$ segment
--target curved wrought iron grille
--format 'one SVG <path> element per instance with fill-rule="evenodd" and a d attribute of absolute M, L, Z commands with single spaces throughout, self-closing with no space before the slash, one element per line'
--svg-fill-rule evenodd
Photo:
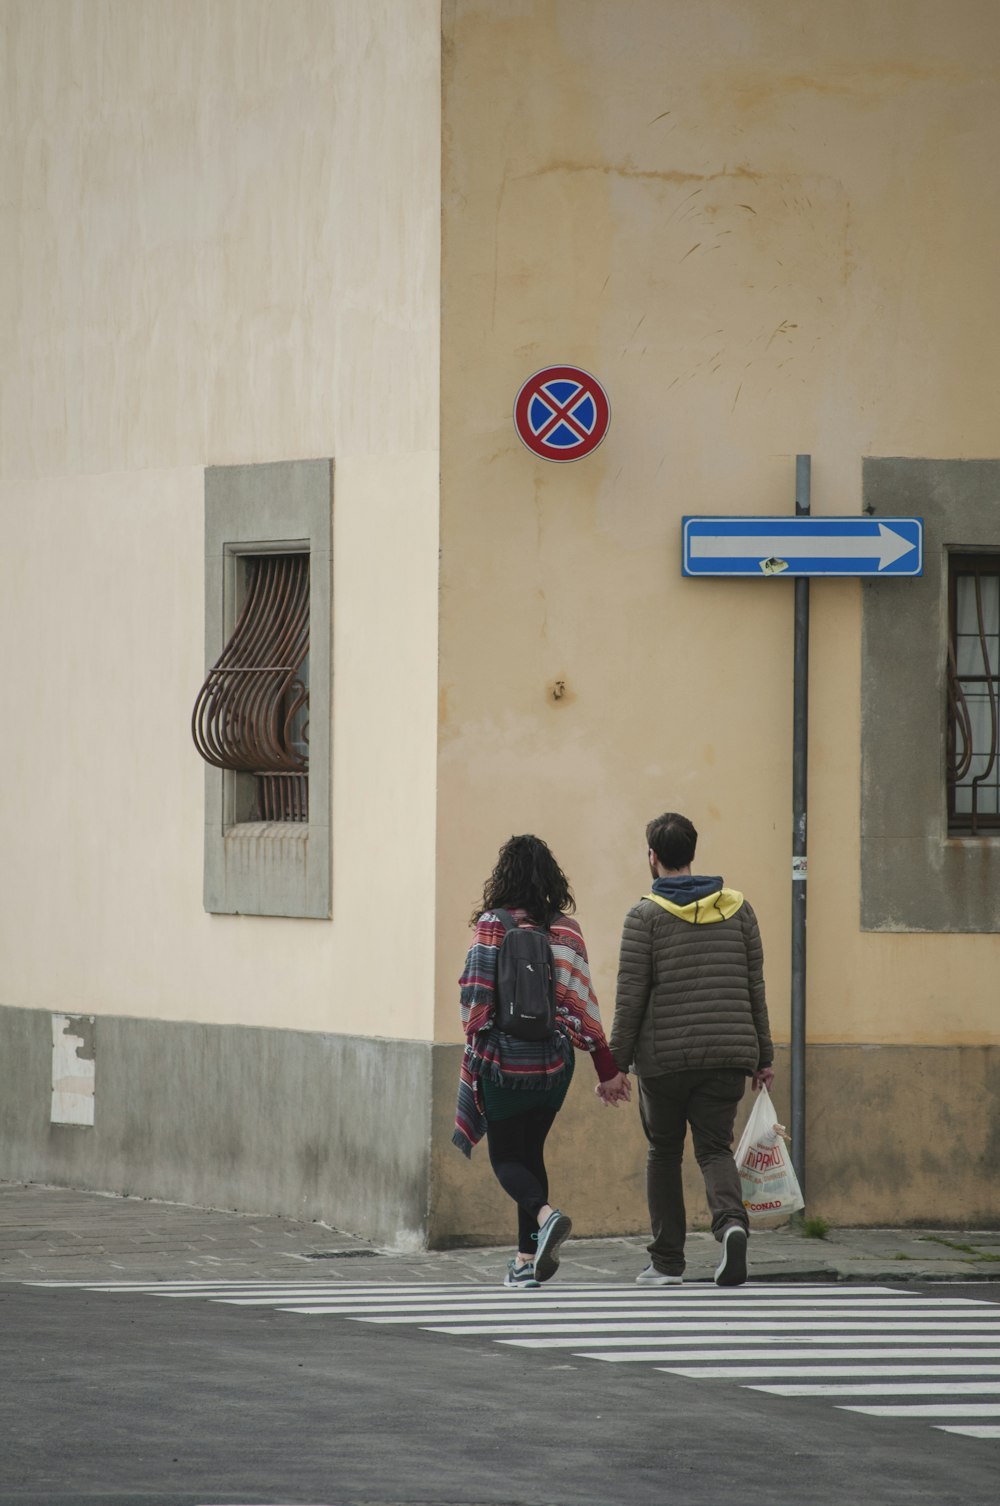
<path fill-rule="evenodd" d="M 947 752 L 947 773 L 950 831 L 977 834 L 988 830 L 1000 833 L 1000 555 L 954 556 L 949 561 L 949 610 Z"/>
<path fill-rule="evenodd" d="M 245 556 L 246 595 L 235 629 L 197 696 L 192 716 L 192 735 L 198 752 L 212 766 L 255 776 L 257 819 L 293 821 L 308 821 L 308 741 L 309 555 L 289 554 Z"/>

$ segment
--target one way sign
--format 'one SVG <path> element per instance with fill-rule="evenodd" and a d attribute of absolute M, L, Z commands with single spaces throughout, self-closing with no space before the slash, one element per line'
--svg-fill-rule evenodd
<path fill-rule="evenodd" d="M 919 576 L 922 572 L 923 524 L 920 518 L 825 517 L 803 516 L 763 517 L 688 517 L 683 520 L 683 575 L 763 578 L 776 575 L 798 576 Z"/>

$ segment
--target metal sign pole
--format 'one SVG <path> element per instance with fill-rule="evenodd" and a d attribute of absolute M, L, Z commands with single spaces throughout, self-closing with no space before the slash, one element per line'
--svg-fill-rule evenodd
<path fill-rule="evenodd" d="M 807 882 L 808 683 L 810 579 L 806 576 L 795 578 L 794 615 L 793 792 L 791 987 L 791 1148 L 792 1162 L 804 1198 L 806 1149 L 805 1106 L 806 929 Z M 796 517 L 809 516 L 811 501 L 811 456 L 800 454 L 796 456 Z"/>
<path fill-rule="evenodd" d="M 792 1162 L 805 1197 L 806 1132 L 805 1117 L 807 814 L 809 583 L 811 576 L 883 579 L 923 574 L 923 519 L 916 517 L 812 517 L 810 510 L 811 456 L 796 455 L 796 516 L 685 516 L 682 520 L 681 568 L 683 576 L 795 580 L 794 613 L 793 802 L 791 992 L 791 1110 Z"/>

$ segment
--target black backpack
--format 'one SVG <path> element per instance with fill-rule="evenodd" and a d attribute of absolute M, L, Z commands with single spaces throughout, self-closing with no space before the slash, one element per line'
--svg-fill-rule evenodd
<path fill-rule="evenodd" d="M 505 935 L 498 952 L 495 1025 L 501 1032 L 529 1041 L 547 1040 L 553 1035 L 555 1027 L 555 967 L 551 947 L 544 931 L 519 927 L 509 911 L 498 909 L 493 912 L 505 927 Z"/>

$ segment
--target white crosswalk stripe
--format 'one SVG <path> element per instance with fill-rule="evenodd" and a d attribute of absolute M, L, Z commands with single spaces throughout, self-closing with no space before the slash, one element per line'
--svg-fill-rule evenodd
<path fill-rule="evenodd" d="M 170 1282 L 32 1282 L 34 1287 L 83 1289 L 108 1295 L 152 1295 L 178 1300 L 204 1300 L 239 1308 L 270 1308 L 298 1318 L 337 1318 L 378 1326 L 412 1326 L 452 1338 L 485 1339 L 524 1349 L 564 1351 L 586 1360 L 636 1365 L 680 1379 L 732 1384 L 780 1398 L 829 1400 L 846 1412 L 874 1417 L 920 1421 L 957 1436 L 1000 1441 L 1000 1305 L 949 1294 L 922 1295 L 879 1286 L 772 1284 L 721 1290 L 706 1284 L 647 1290 L 619 1285 L 558 1285 L 532 1291 L 508 1291 L 472 1283 L 404 1283 L 190 1279 Z"/>

